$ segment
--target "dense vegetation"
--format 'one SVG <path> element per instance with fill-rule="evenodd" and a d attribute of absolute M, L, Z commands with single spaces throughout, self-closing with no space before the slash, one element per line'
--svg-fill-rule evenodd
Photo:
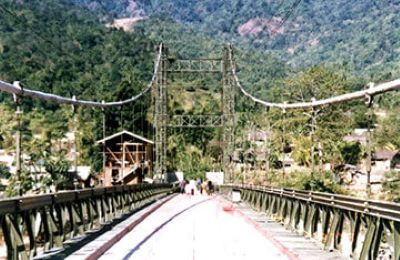
<path fill-rule="evenodd" d="M 2 1 L 0 8 L 1 15 L 0 24 L 0 79 L 10 82 L 18 80 L 23 86 L 65 96 L 75 95 L 81 99 L 114 101 L 128 98 L 139 92 L 149 82 L 152 72 L 154 49 L 154 43 L 139 33 L 129 34 L 119 30 L 105 27 L 99 20 L 97 15 L 72 4 L 68 1 Z M 73 128 L 71 108 L 37 100 L 23 99 L 22 104 L 24 112 L 23 121 L 24 151 L 32 154 L 40 147 L 44 149 L 35 137 L 41 136 L 41 141 L 49 144 Z M 149 137 L 149 128 L 146 119 L 147 104 L 150 98 L 148 97 L 130 106 L 106 111 L 107 135 L 121 128 L 127 128 Z M 98 166 L 94 161 L 98 156 L 96 148 L 92 148 L 94 141 L 100 139 L 102 131 L 101 110 L 80 109 L 76 111 L 79 119 L 81 162 L 85 164 L 91 163 Z M 14 131 L 13 114 L 10 109 L 2 106 L 1 111 L 0 147 L 12 149 L 13 143 L 11 137 Z M 8 94 L 0 93 L 0 100 L 6 104 L 13 104 Z"/>
<path fill-rule="evenodd" d="M 328 62 L 347 66 L 359 73 L 373 77 L 377 74 L 389 76 L 395 69 L 395 75 L 399 75 L 397 61 L 400 57 L 399 44 L 399 27 L 400 19 L 398 15 L 400 4 L 394 0 L 372 1 L 344 0 L 332 1 L 317 0 L 311 1 L 292 0 L 288 1 L 270 1 L 252 0 L 216 1 L 207 0 L 203 1 L 187 0 L 121 0 L 117 1 L 105 0 L 101 1 L 87 0 L 79 0 L 94 7 L 94 3 L 103 2 L 102 6 L 96 5 L 99 10 L 108 10 L 114 14 L 119 13 L 125 16 L 154 15 L 171 18 L 180 24 L 197 32 L 202 32 L 220 41 L 229 41 L 242 48 L 271 53 L 297 67 L 306 67 L 324 62 Z M 167 23 L 158 25 L 167 29 L 172 25 Z"/>
<path fill-rule="evenodd" d="M 400 5 L 388 0 L 378 2 L 370 1 L 302 1 L 283 24 L 282 20 L 297 1 L 237 1 L 123 0 L 68 0 L 20 1 L 7 0 L 0 2 L 0 79 L 11 82 L 19 79 L 23 86 L 61 95 L 93 100 L 123 100 L 140 91 L 150 79 L 155 46 L 161 41 L 165 42 L 172 56 L 193 57 L 215 57 L 221 54 L 223 43 L 229 41 L 234 43 L 239 76 L 244 86 L 257 97 L 274 101 L 309 101 L 312 97 L 321 98 L 362 88 L 370 80 L 390 79 L 399 74 L 397 68 L 398 51 L 397 12 Z M 325 109 L 318 115 L 316 132 L 311 136 L 309 111 L 292 112 L 282 115 L 281 111 L 266 111 L 238 93 L 236 97 L 237 123 L 236 148 L 248 151 L 255 149 L 246 139 L 246 131 L 271 127 L 274 135 L 269 145 L 271 168 L 278 168 L 284 144 L 293 148 L 292 157 L 301 165 L 310 166 L 313 160 L 319 164 L 330 162 L 333 166 L 347 163 L 356 164 L 364 158 L 365 152 L 357 145 L 342 142 L 342 137 L 356 127 L 365 127 L 367 107 L 360 102 Z M 92 145 L 101 135 L 101 110 L 79 109 L 74 112 L 78 119 L 75 124 L 71 108 L 35 100 L 23 99 L 23 122 L 24 150 L 35 161 L 45 160 L 47 169 L 54 180 L 41 180 L 46 184 L 64 188 L 69 176 L 61 174 L 68 167 L 64 160 L 65 152 L 53 149 L 51 144 L 77 125 L 79 132 L 80 163 L 92 165 L 95 171 L 99 170 L 98 150 Z M 182 170 L 190 177 L 202 176 L 206 170 L 220 170 L 221 150 L 221 132 L 216 130 L 193 129 L 189 130 L 170 130 L 168 142 L 169 170 Z M 169 111 L 173 114 L 202 114 L 220 112 L 220 78 L 212 76 L 174 76 L 171 80 Z M 118 109 L 106 110 L 107 135 L 125 128 L 152 139 L 152 111 L 150 107 L 150 94 L 134 104 Z M 400 145 L 397 134 L 400 127 L 398 116 L 398 98 L 394 93 L 375 100 L 380 110 L 390 108 L 387 118 L 373 119 L 377 126 L 374 136 L 376 148 L 399 149 Z M 14 131 L 12 100 L 9 95 L 0 92 L 0 148 L 13 149 L 12 135 Z M 330 180 L 305 178 L 285 180 L 271 176 L 279 183 L 299 188 L 315 187 L 319 190 L 337 191 Z M 136 25 L 130 33 L 107 26 L 117 17 L 148 17 Z M 317 142 L 324 154 L 314 153 L 315 158 L 311 158 L 312 141 Z M 246 158 L 250 164 L 255 164 L 254 158 Z M 26 190 L 33 188 L 27 184 Z M 395 126 L 388 127 L 389 122 Z"/>

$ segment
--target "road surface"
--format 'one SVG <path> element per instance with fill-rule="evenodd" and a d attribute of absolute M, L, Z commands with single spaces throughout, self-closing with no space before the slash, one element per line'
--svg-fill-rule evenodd
<path fill-rule="evenodd" d="M 125 259 L 162 260 L 169 259 L 180 260 L 197 259 L 202 260 L 219 259 L 240 260 L 247 259 L 251 260 L 262 259 L 294 259 L 292 255 L 276 241 L 266 236 L 235 210 L 231 210 L 230 203 L 218 197 L 197 195 L 193 196 L 187 195 L 178 195 L 163 205 L 144 220 L 107 251 L 103 255 L 100 259 Z"/>

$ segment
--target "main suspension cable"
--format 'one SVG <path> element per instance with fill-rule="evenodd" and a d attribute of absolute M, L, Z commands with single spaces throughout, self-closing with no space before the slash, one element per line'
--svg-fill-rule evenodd
<path fill-rule="evenodd" d="M 159 50 L 157 55 L 153 73 L 152 78 L 149 84 L 140 92 L 136 95 L 129 99 L 124 100 L 115 102 L 102 102 L 83 100 L 65 97 L 53 94 L 30 89 L 25 87 L 23 89 L 17 84 L 11 84 L 0 80 L 0 91 L 6 92 L 15 95 L 19 97 L 26 97 L 42 99 L 42 100 L 55 102 L 59 104 L 68 104 L 87 107 L 107 108 L 111 107 L 122 106 L 131 103 L 135 101 L 145 94 L 150 91 L 152 87 L 156 80 L 160 65 L 162 55 L 163 45 L 162 42 L 159 46 Z"/>
<path fill-rule="evenodd" d="M 235 82 L 237 86 L 243 94 L 255 102 L 267 107 L 271 108 L 275 108 L 284 110 L 289 109 L 300 109 L 321 107 L 350 101 L 360 99 L 370 99 L 372 96 L 400 89 L 400 78 L 389 82 L 382 83 L 378 85 L 374 85 L 374 83 L 370 83 L 368 89 L 340 95 L 331 97 L 326 99 L 317 100 L 313 100 L 310 102 L 288 103 L 276 103 L 265 101 L 255 97 L 246 91 L 243 87 L 236 73 L 236 66 L 233 60 L 233 50 L 230 44 L 229 51 L 229 60 L 231 67 L 231 71 Z"/>

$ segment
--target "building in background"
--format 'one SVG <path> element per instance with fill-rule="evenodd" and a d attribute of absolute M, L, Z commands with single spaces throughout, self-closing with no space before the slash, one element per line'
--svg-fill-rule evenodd
<path fill-rule="evenodd" d="M 134 133 L 124 130 L 124 131 L 114 134 L 96 142 L 102 146 L 104 155 L 104 167 L 102 181 L 104 186 L 109 186 L 117 184 L 134 184 L 141 183 L 145 175 L 151 173 L 152 167 L 152 159 L 153 143 L 152 141 Z"/>

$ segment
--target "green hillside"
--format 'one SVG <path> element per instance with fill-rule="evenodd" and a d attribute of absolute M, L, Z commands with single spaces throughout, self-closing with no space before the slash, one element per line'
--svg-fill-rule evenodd
<path fill-rule="evenodd" d="M 160 16 L 166 18 L 171 18 L 177 22 L 191 28 L 195 31 L 204 33 L 219 41 L 229 41 L 248 50 L 258 50 L 262 52 L 272 53 L 295 67 L 303 68 L 312 65 L 323 63 L 333 63 L 347 66 L 351 69 L 364 74 L 368 76 L 375 73 L 383 74 L 393 72 L 398 75 L 400 53 L 399 28 L 400 18 L 397 14 L 400 8 L 400 2 L 391 0 L 371 1 L 345 0 L 330 1 L 318 0 L 313 1 L 305 0 L 277 0 L 271 1 L 249 0 L 217 1 L 206 0 L 202 1 L 188 0 L 137 0 L 102 1 L 102 8 L 92 3 L 101 1 L 85 0 L 84 2 L 101 10 L 107 10 L 116 16 Z"/>
<path fill-rule="evenodd" d="M 362 88 L 369 80 L 380 81 L 398 76 L 397 63 L 397 18 L 394 14 L 399 4 L 392 2 L 372 4 L 353 1 L 329 3 L 325 1 L 300 1 L 295 9 L 292 2 L 271 0 L 269 5 L 262 1 L 197 1 L 69 0 L 19 1 L 5 0 L 0 3 L 0 79 L 10 82 L 17 80 L 27 87 L 65 96 L 77 95 L 81 99 L 111 101 L 127 99 L 140 91 L 151 79 L 155 49 L 160 41 L 165 43 L 171 56 L 184 57 L 214 57 L 220 55 L 224 42 L 234 43 L 239 78 L 246 89 L 259 98 L 277 102 L 309 101 L 314 97 L 320 99 Z M 250 150 L 254 148 L 246 139 L 246 131 L 253 129 L 266 129 L 268 124 L 273 126 L 274 137 L 270 144 L 272 165 L 276 165 L 282 153 L 282 142 L 293 145 L 297 163 L 310 166 L 310 131 L 307 113 L 290 112 L 284 115 L 278 110 L 267 111 L 236 91 L 236 132 L 235 149 Z M 217 169 L 221 156 L 221 131 L 209 129 L 179 129 L 169 131 L 168 148 L 168 171 L 180 169 L 192 177 L 203 176 L 205 171 Z M 23 122 L 24 152 L 38 159 L 51 153 L 52 141 L 59 139 L 74 126 L 71 106 L 61 106 L 36 100 L 23 99 Z M 168 105 L 170 114 L 209 114 L 221 110 L 218 88 L 222 84 L 219 77 L 199 75 L 194 77 L 183 74 L 169 78 L 168 93 L 171 101 Z M 317 121 L 319 127 L 315 134 L 325 152 L 320 161 L 339 165 L 347 162 L 341 151 L 347 146 L 342 141 L 343 136 L 356 127 L 366 127 L 366 106 L 361 101 L 324 110 Z M 106 111 L 107 135 L 124 128 L 151 138 L 153 137 L 151 99 L 148 95 L 134 104 Z M 98 149 L 92 144 L 102 136 L 102 115 L 100 110 L 78 109 L 80 163 L 92 165 L 97 170 L 101 167 Z M 13 121 L 13 109 L 10 95 L 0 92 L 0 148 L 13 149 L 15 125 Z M 386 136 L 383 128 L 376 132 L 376 147 L 400 147 L 395 133 Z M 128 17 L 141 18 L 130 30 L 114 29 L 116 19 Z M 384 108 L 396 106 L 398 98 L 392 94 L 376 100 L 377 105 L 383 104 Z M 391 109 L 390 116 L 395 116 L 399 109 Z M 41 135 L 40 143 L 34 136 Z M 362 160 L 362 153 L 355 159 Z"/>
<path fill-rule="evenodd" d="M 105 27 L 99 20 L 98 16 L 79 6 L 74 5 L 69 1 L 18 1 L 2 1 L 0 8 L 1 15 L 0 24 L 0 79 L 10 82 L 18 80 L 23 86 L 65 96 L 75 95 L 79 98 L 93 100 L 120 100 L 128 98 L 136 94 L 147 84 L 151 77 L 153 66 L 152 62 L 154 55 L 154 43 L 140 33 L 131 34 L 115 29 Z M 48 108 L 57 109 L 55 105 L 27 99 L 23 101 L 26 108 L 30 107 L 32 102 Z M 10 95 L 0 94 L 2 100 Z M 140 109 L 139 102 L 136 109 Z"/>
<path fill-rule="evenodd" d="M 134 34 L 107 27 L 99 20 L 99 16 L 85 8 L 73 4 L 69 1 L 7 1 L 0 2 L 0 79 L 7 82 L 19 81 L 25 87 L 68 97 L 75 95 L 79 99 L 115 101 L 129 98 L 138 93 L 148 84 L 152 75 L 155 43 L 139 33 Z M 35 164 L 40 158 L 50 162 L 55 155 L 51 144 L 63 137 L 67 131 L 71 131 L 74 125 L 70 106 L 60 106 L 52 103 L 29 99 L 23 99 L 22 104 L 23 115 L 22 120 L 23 152 L 33 158 Z M 94 143 L 102 137 L 102 110 L 77 109 L 78 118 L 80 163 L 84 165 L 92 165 L 94 170 L 101 168 L 101 157 Z M 110 134 L 125 128 L 150 137 L 151 132 L 147 118 L 149 95 L 135 104 L 106 111 L 106 133 Z M 12 135 L 15 133 L 14 113 L 11 94 L 0 93 L 0 125 L 0 149 L 14 150 L 15 143 Z"/>
<path fill-rule="evenodd" d="M 26 87 L 68 97 L 74 95 L 81 99 L 115 101 L 129 98 L 137 93 L 149 82 L 153 69 L 155 47 L 161 39 L 168 41 L 165 31 L 157 36 L 149 30 L 136 29 L 133 33 L 107 27 L 110 13 L 104 13 L 88 6 L 83 7 L 68 1 L 34 1 L 16 2 L 11 0 L 0 3 L 0 79 L 8 82 L 19 81 Z M 22 103 L 23 109 L 23 151 L 38 159 L 51 155 L 51 144 L 56 139 L 61 137 L 74 126 L 70 106 L 62 106 L 37 100 L 24 99 Z M 221 98 L 213 92 L 219 81 L 210 84 L 205 78 L 193 80 L 181 79 L 175 83 L 181 85 L 187 81 L 184 91 L 168 91 L 175 97 L 171 99 L 171 113 L 175 110 L 180 110 L 186 113 L 203 113 L 216 108 L 216 100 Z M 124 128 L 152 138 L 150 94 L 131 105 L 106 111 L 107 135 Z M 218 135 L 212 131 L 195 130 L 190 132 L 177 131 L 170 136 L 170 149 L 177 158 L 169 167 L 173 170 L 178 162 L 181 170 L 189 171 L 188 167 L 199 166 L 199 162 L 192 161 L 194 154 L 203 156 L 208 142 L 213 140 Z M 79 139 L 80 163 L 90 164 L 99 170 L 99 152 L 92 144 L 102 136 L 102 119 L 100 110 L 78 109 L 80 135 Z M 1 107 L 0 149 L 14 150 L 14 143 L 12 135 L 15 130 L 13 119 L 13 108 L 11 95 L 0 93 Z M 182 51 L 182 55 L 219 55 L 223 45 L 200 34 L 195 34 L 180 46 L 190 46 L 190 41 L 198 43 L 197 48 L 170 49 L 171 53 Z M 259 71 L 258 77 L 262 79 L 262 72 L 277 71 L 266 78 L 282 77 L 284 68 L 276 67 L 272 66 Z M 144 21 L 143 25 L 147 28 L 162 29 L 157 26 L 158 19 Z M 170 21 L 177 33 L 184 27 Z M 207 155 L 200 167 L 210 164 L 211 158 Z M 197 99 L 196 106 L 189 102 L 180 102 L 184 99 Z M 193 86 L 201 86 L 199 91 L 192 91 Z M 198 147 L 184 145 L 193 141 Z M 208 101 L 199 94 L 209 95 Z"/>

